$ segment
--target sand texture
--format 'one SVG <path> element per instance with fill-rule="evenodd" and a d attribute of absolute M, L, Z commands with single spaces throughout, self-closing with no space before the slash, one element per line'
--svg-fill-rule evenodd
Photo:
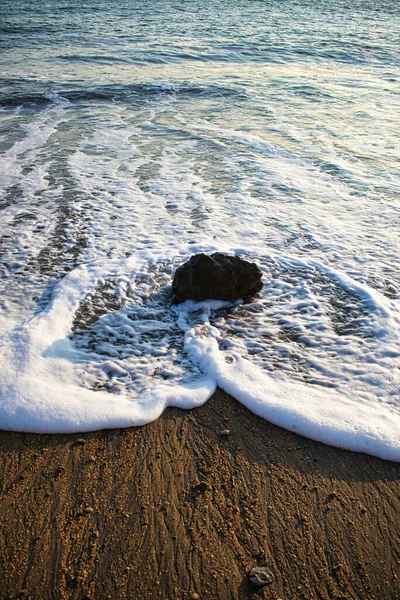
<path fill-rule="evenodd" d="M 255 598 L 290 600 L 298 599 L 377 600 L 400 599 L 400 465 L 364 455 L 338 450 L 282 430 L 257 417 L 220 390 L 204 406 L 191 412 L 170 408 L 155 422 L 141 428 L 102 431 L 77 435 L 38 435 L 1 432 L 0 598 L 123 600 L 181 599 L 224 600 Z M 247 575 L 252 566 L 265 564 L 271 568 L 276 580 L 259 592 L 251 591 Z"/>

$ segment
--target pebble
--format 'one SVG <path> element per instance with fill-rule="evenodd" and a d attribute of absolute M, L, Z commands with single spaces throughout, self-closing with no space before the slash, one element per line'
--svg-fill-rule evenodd
<path fill-rule="evenodd" d="M 253 589 L 260 589 L 267 585 L 271 584 L 274 580 L 274 576 L 271 570 L 266 566 L 257 566 L 252 569 L 249 574 L 249 583 Z"/>
<path fill-rule="evenodd" d="M 96 460 L 95 456 L 92 455 L 88 457 L 88 462 L 92 462 L 92 463 L 96 462 Z"/>
<path fill-rule="evenodd" d="M 230 435 L 230 431 L 229 429 L 225 429 L 221 431 L 220 434 L 222 436 L 228 436 Z"/>
<path fill-rule="evenodd" d="M 200 596 L 196 593 L 192 593 L 190 597 L 191 599 L 192 600 L 199 600 L 200 598 Z"/>

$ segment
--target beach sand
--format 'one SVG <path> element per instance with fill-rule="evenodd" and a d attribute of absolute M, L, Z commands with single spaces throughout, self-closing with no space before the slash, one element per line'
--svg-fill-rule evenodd
<path fill-rule="evenodd" d="M 190 411 L 169 409 L 155 422 L 140 428 L 101 431 L 75 435 L 40 435 L 0 432 L 1 459 L 0 598 L 115 600 L 177 599 L 228 600 L 247 598 L 384 600 L 400 598 L 400 465 L 330 447 L 283 430 L 259 418 L 220 390 L 203 407 Z M 250 590 L 247 574 L 254 565 L 269 565 L 276 580 L 259 592 Z"/>

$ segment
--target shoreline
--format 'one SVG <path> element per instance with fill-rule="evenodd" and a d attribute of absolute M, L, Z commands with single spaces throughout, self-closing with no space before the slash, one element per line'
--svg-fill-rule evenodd
<path fill-rule="evenodd" d="M 2 472 L 0 514 L 0 597 L 7 598 L 101 600 L 110 598 L 231 600 L 256 597 L 275 600 L 310 599 L 390 600 L 400 597 L 400 464 L 327 446 L 274 426 L 255 415 L 219 389 L 205 405 L 190 411 L 169 407 L 158 420 L 139 428 L 97 431 L 84 434 L 48 435 L 0 432 Z M 255 565 L 268 565 L 276 580 L 257 593 L 248 586 L 248 572 Z"/>

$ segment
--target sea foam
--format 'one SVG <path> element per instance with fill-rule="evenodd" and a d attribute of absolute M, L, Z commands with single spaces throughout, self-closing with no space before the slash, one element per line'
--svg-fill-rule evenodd
<path fill-rule="evenodd" d="M 314 439 L 351 450 L 367 452 L 389 460 L 400 460 L 400 414 L 398 361 L 400 356 L 399 318 L 394 303 L 375 290 L 313 259 L 299 259 L 267 249 L 232 248 L 228 251 L 256 261 L 264 272 L 264 289 L 250 304 L 188 301 L 173 307 L 170 303 L 170 287 L 174 269 L 194 251 L 214 251 L 217 247 L 191 247 L 167 251 L 141 251 L 123 260 L 100 261 L 81 265 L 64 277 L 54 288 L 51 302 L 34 316 L 1 337 L 0 382 L 0 428 L 9 430 L 53 433 L 82 431 L 144 424 L 157 418 L 167 406 L 193 408 L 205 402 L 219 386 L 260 416 L 278 425 Z"/>

